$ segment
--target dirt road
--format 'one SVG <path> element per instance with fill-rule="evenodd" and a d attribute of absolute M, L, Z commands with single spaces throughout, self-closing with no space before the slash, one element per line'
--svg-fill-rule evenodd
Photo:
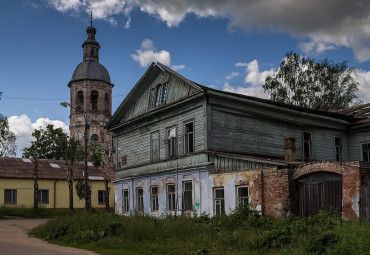
<path fill-rule="evenodd" d="M 46 242 L 37 238 L 28 236 L 27 232 L 33 228 L 37 226 L 46 222 L 46 219 L 26 219 L 21 218 L 15 219 L 0 220 L 0 254 L 9 255 L 21 255 L 25 254 L 30 255 L 65 255 L 69 254 L 88 255 L 96 255 L 96 253 L 79 249 L 49 244 Z"/>

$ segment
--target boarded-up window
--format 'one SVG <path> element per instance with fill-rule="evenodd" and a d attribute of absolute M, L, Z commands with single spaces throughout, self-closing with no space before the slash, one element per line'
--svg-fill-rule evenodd
<path fill-rule="evenodd" d="M 167 184 L 167 210 L 172 211 L 176 210 L 176 197 L 175 188 L 175 184 Z"/>
<path fill-rule="evenodd" d="M 194 151 L 194 122 L 190 122 L 185 124 L 185 133 L 184 137 L 185 141 L 184 140 L 185 148 L 185 154 L 193 153 Z"/>
<path fill-rule="evenodd" d="M 127 189 L 123 190 L 122 191 L 122 209 L 123 213 L 128 213 L 129 211 L 129 194 Z"/>
<path fill-rule="evenodd" d="M 4 192 L 4 204 L 16 204 L 17 202 L 17 190 L 15 189 L 5 189 Z"/>
<path fill-rule="evenodd" d="M 151 143 L 150 141 L 151 149 L 151 161 L 154 162 L 159 161 L 160 157 L 159 137 L 159 131 L 158 131 L 151 133 L 150 137 Z"/>
<path fill-rule="evenodd" d="M 139 212 L 143 212 L 144 210 L 143 193 L 143 188 L 137 188 L 136 191 L 136 210 Z"/>
<path fill-rule="evenodd" d="M 187 211 L 191 211 L 193 209 L 192 200 L 192 182 L 190 181 L 186 181 L 188 182 L 183 182 L 183 210 Z"/>
<path fill-rule="evenodd" d="M 125 155 L 121 157 L 121 165 L 123 166 L 127 165 L 127 155 Z"/>
<path fill-rule="evenodd" d="M 154 211 L 158 211 L 159 204 L 158 203 L 158 187 L 156 186 L 152 186 L 151 189 L 151 210 Z"/>
<path fill-rule="evenodd" d="M 225 209 L 224 192 L 224 188 L 214 188 L 214 207 L 215 215 L 221 215 L 225 214 Z"/>

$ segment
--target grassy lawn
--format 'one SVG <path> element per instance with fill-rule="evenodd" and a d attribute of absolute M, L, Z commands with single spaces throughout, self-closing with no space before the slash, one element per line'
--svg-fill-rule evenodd
<path fill-rule="evenodd" d="M 102 254 L 252 254 L 347 254 L 370 254 L 370 225 L 366 223 L 344 222 L 335 215 L 328 215 L 321 213 L 313 217 L 305 218 L 269 219 L 246 207 L 238 210 L 231 215 L 211 218 L 205 215 L 192 218 L 181 216 L 165 216 L 158 218 L 137 215 L 132 217 L 119 216 L 112 213 L 89 213 L 77 212 L 67 215 L 59 215 L 45 223 L 30 233 L 53 243 L 92 250 Z"/>

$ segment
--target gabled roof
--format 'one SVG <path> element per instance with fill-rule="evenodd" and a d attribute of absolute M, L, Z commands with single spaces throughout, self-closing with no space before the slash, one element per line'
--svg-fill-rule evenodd
<path fill-rule="evenodd" d="M 34 178 L 34 160 L 32 159 L 14 158 L 0 157 L 0 178 L 32 179 Z M 38 159 L 38 179 L 67 180 L 66 160 L 54 160 Z M 97 168 L 93 166 L 89 162 L 88 167 L 88 176 L 90 180 L 98 179 L 102 179 L 104 176 L 102 168 Z M 74 162 L 74 179 L 84 179 L 83 175 L 84 167 L 84 163 L 80 162 Z M 108 175 L 108 179 L 111 180 L 115 179 L 115 171 L 114 166 L 111 166 Z"/>
<path fill-rule="evenodd" d="M 200 90 L 203 90 L 202 86 L 193 82 L 171 69 L 161 63 L 157 62 L 158 63 L 152 63 L 147 70 L 140 79 L 135 85 L 120 105 L 115 112 L 107 124 L 105 128 L 109 129 L 120 122 L 124 118 L 125 114 L 129 111 L 131 106 L 135 103 L 147 88 L 161 73 L 166 72 L 177 77 L 185 82 L 190 86 Z"/>

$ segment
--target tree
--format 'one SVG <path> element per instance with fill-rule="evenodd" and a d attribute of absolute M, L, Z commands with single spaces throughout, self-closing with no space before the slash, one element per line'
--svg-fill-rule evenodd
<path fill-rule="evenodd" d="M 353 75 L 358 71 L 354 68 L 348 68 L 346 60 L 340 63 L 335 63 L 331 60 L 325 59 L 319 62 L 309 58 L 303 57 L 293 52 L 289 52 L 281 63 L 279 68 L 275 74 L 267 77 L 263 86 L 265 92 L 267 91 L 273 101 L 281 102 L 309 108 L 320 105 L 325 105 L 326 108 L 346 108 L 353 104 L 357 104 L 361 102 L 358 98 L 356 94 L 358 90 L 359 83 L 354 80 Z"/>
<path fill-rule="evenodd" d="M 37 154 L 39 159 L 52 159 L 56 160 L 65 159 L 68 141 L 68 135 L 63 132 L 62 128 L 56 128 L 55 130 L 53 125 L 48 125 L 45 130 L 44 128 L 37 129 L 33 132 L 32 136 L 39 135 L 39 143 L 37 149 L 35 148 L 35 143 L 32 143 L 29 148 L 24 148 L 23 153 L 23 157 L 27 158 L 31 157 L 33 152 L 37 150 Z"/>
<path fill-rule="evenodd" d="M 0 157 L 7 157 L 16 156 L 16 151 L 17 147 L 15 143 L 16 139 L 15 133 L 11 131 L 10 132 L 7 118 L 4 115 L 0 114 Z"/>

